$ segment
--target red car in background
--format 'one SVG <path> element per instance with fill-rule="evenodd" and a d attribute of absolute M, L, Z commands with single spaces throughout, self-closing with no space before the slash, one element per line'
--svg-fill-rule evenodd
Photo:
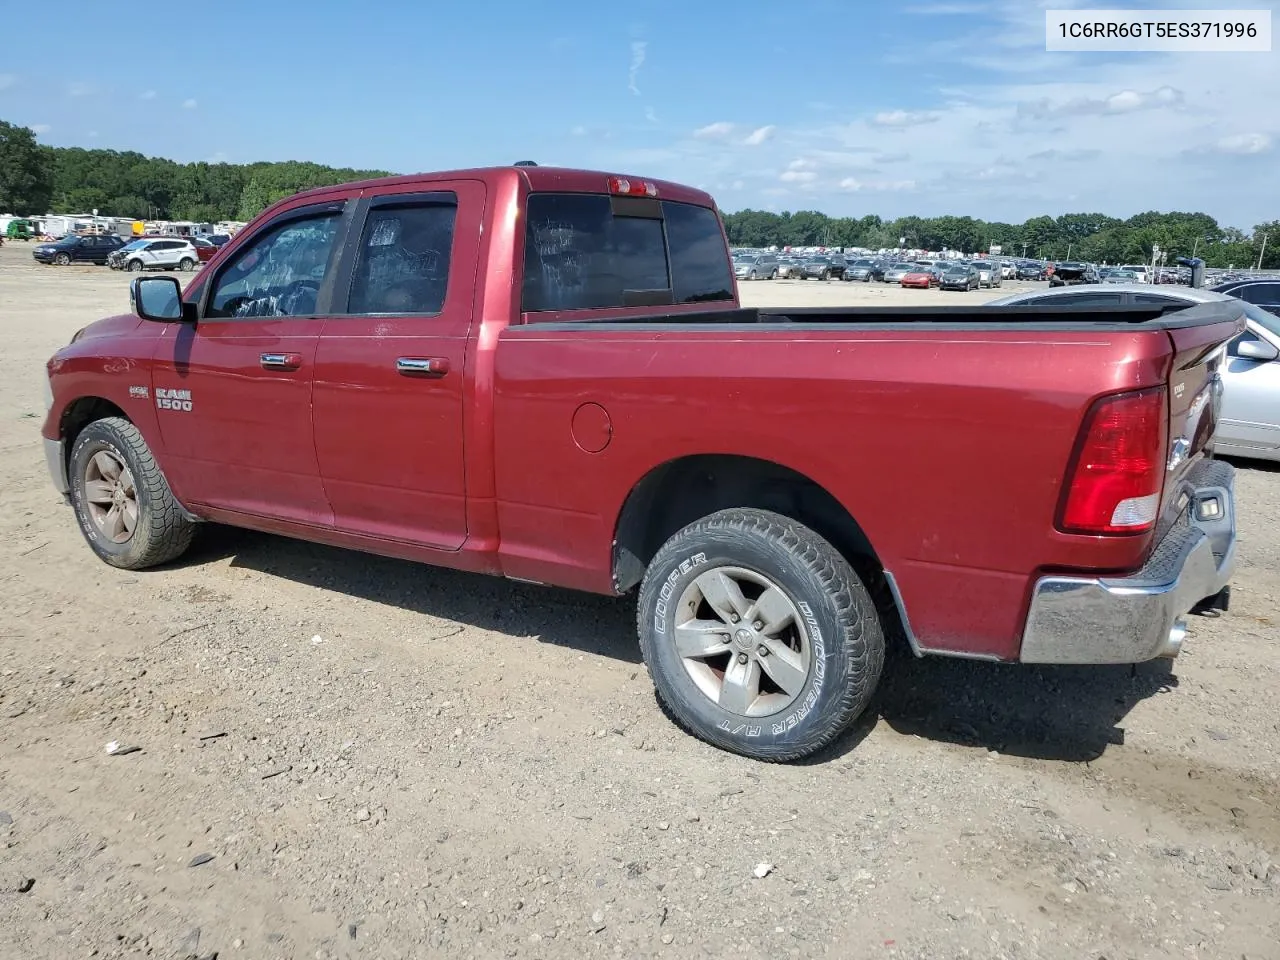
<path fill-rule="evenodd" d="M 186 238 L 196 249 L 200 262 L 204 263 L 210 260 L 218 252 L 219 246 L 206 239 L 195 237 Z"/>
<path fill-rule="evenodd" d="M 927 289 L 938 284 L 939 280 L 938 276 L 931 270 L 920 270 L 911 272 L 905 275 L 900 282 L 902 287 L 906 288 L 910 287 Z"/>

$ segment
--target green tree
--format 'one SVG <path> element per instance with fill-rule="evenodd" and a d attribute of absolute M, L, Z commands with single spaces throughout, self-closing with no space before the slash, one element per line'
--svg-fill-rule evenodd
<path fill-rule="evenodd" d="M 48 212 L 53 192 L 52 166 L 46 150 L 39 145 L 32 129 L 0 121 L 0 212 L 28 215 Z"/>

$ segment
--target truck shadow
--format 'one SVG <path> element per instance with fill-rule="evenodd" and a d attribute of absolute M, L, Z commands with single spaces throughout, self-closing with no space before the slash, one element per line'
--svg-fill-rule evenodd
<path fill-rule="evenodd" d="M 1168 659 L 1131 666 L 1066 667 L 1017 665 L 955 659 L 898 657 L 893 659 L 878 694 L 877 713 L 895 732 L 1028 758 L 1078 762 L 1096 760 L 1109 746 L 1124 744 L 1123 720 L 1139 701 L 1176 688 L 1179 682 Z"/>
<path fill-rule="evenodd" d="M 431 617 L 509 634 L 635 664 L 641 661 L 635 630 L 635 602 L 450 570 L 208 523 L 185 562 L 198 564 L 231 557 L 231 565 Z M 424 633 L 439 632 L 439 625 L 423 624 Z"/>
<path fill-rule="evenodd" d="M 1138 702 L 1178 686 L 1169 660 L 1128 667 L 1037 667 L 953 659 L 891 655 L 874 704 L 848 733 L 809 762 L 824 763 L 856 750 L 881 719 L 898 733 L 1031 758 L 1079 762 L 1096 759 L 1111 745 L 1124 743 L 1123 719 Z M 211 524 L 206 527 L 186 561 L 193 565 L 231 557 L 232 565 L 355 598 L 633 664 L 642 662 L 635 636 L 635 596 L 619 599 L 530 585 Z M 440 629 L 424 622 L 424 632 Z"/>

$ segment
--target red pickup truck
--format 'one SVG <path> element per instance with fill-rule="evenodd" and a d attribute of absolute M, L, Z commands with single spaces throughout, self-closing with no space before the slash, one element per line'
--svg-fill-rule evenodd
<path fill-rule="evenodd" d="M 638 641 L 664 707 L 683 728 L 721 748 L 768 760 L 795 760 L 831 742 L 866 708 L 882 670 L 886 643 L 900 637 L 916 653 L 1042 663 L 1124 663 L 1177 655 L 1189 610 L 1226 606 L 1235 545 L 1232 467 L 1211 457 L 1224 344 L 1243 328 L 1242 314 L 1219 303 L 1162 315 L 1159 307 L 742 310 L 720 218 L 710 195 L 669 182 L 522 165 L 369 181 L 306 192 L 274 204 L 221 250 L 183 292 L 174 276 L 139 276 L 131 286 L 133 312 L 88 325 L 48 362 L 48 412 L 43 431 L 49 469 L 90 546 L 109 565 L 139 569 L 180 557 L 200 521 L 215 521 L 439 565 L 613 595 L 638 589 Z"/>

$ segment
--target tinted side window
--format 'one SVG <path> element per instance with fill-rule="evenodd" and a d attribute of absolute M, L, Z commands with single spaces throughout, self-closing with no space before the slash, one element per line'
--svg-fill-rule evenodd
<path fill-rule="evenodd" d="M 455 195 L 441 193 L 441 201 L 374 207 L 368 214 L 362 233 L 346 312 L 353 314 L 435 314 L 441 311 L 446 297 L 457 205 Z"/>
<path fill-rule="evenodd" d="M 1244 286 L 1232 293 L 1246 302 L 1261 305 L 1274 305 L 1280 302 L 1280 283 L 1255 283 Z"/>
<path fill-rule="evenodd" d="M 711 209 L 673 202 L 642 201 L 635 215 L 621 205 L 617 213 L 610 196 L 535 194 L 529 197 L 522 311 L 528 312 L 619 307 L 643 304 L 686 303 L 732 299 L 734 285 L 718 216 Z"/>
<path fill-rule="evenodd" d="M 337 210 L 289 220 L 268 228 L 239 250 L 235 256 L 219 273 L 215 280 L 206 315 L 211 318 L 245 318 L 313 315 L 316 309 L 319 288 L 329 270 L 341 215 Z"/>
<path fill-rule="evenodd" d="M 673 293 L 676 304 L 731 300 L 733 296 L 732 268 L 727 256 L 719 217 L 713 209 L 668 201 L 664 206 L 667 239 L 674 283 Z"/>

